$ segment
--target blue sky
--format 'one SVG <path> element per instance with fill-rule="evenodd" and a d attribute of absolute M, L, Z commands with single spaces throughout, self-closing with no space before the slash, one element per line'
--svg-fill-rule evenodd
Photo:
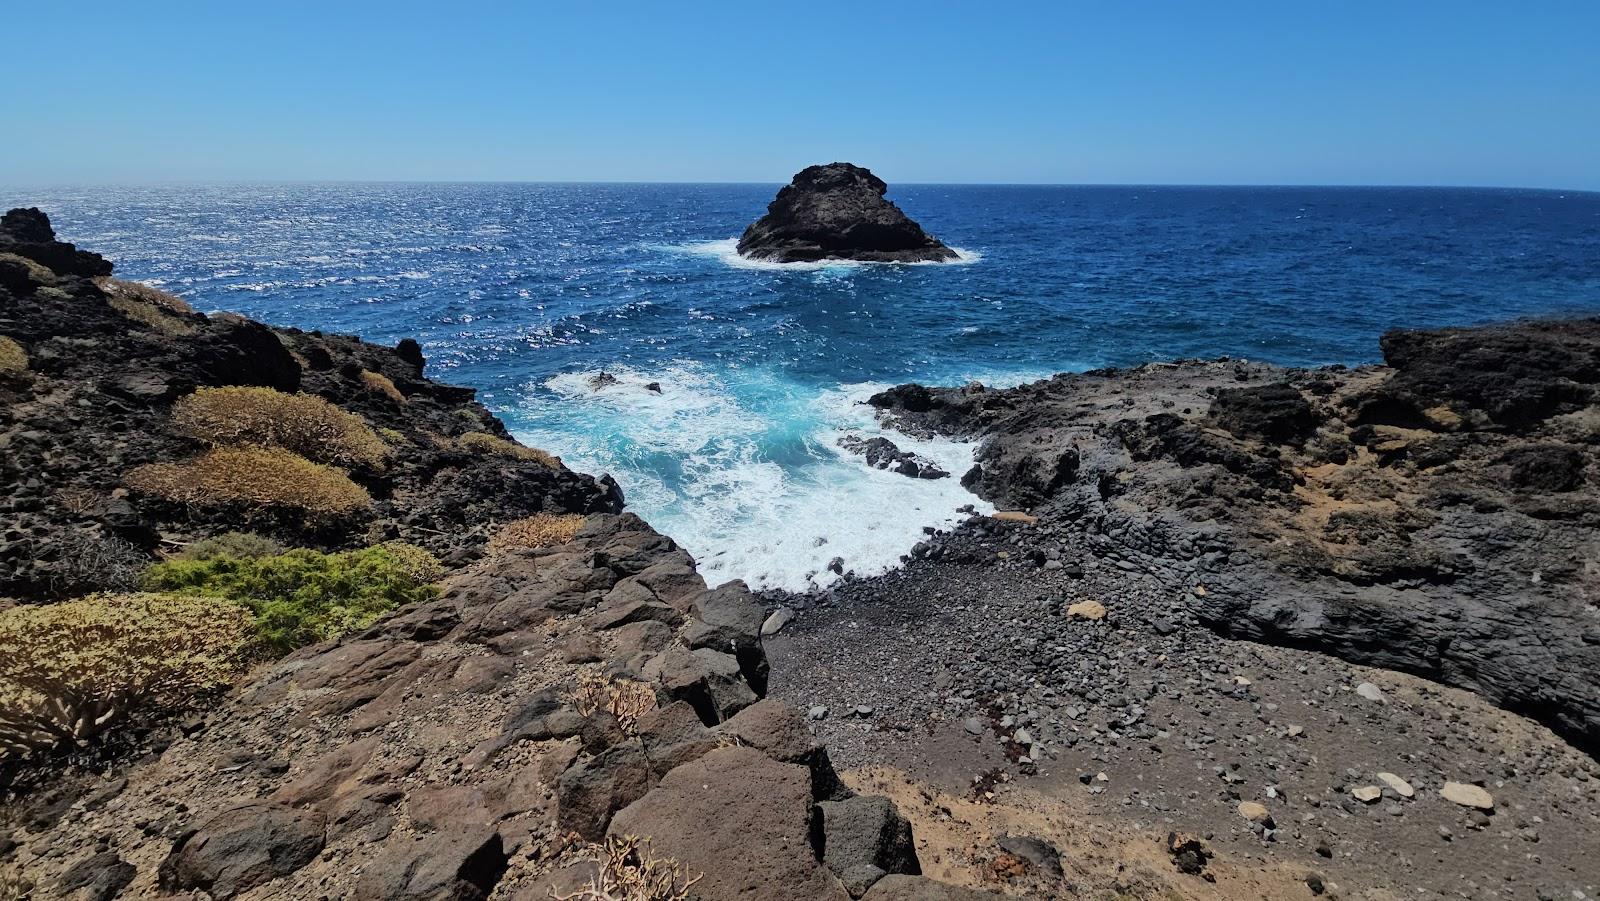
<path fill-rule="evenodd" d="M 477 180 L 782 181 L 803 165 L 842 158 L 868 165 L 892 182 L 1476 184 L 1600 189 L 1600 2 L 1277 2 L 807 3 L 439 3 L 100 3 L 18 3 L 6 13 L 8 90 L 0 94 L 0 183 L 46 184 L 192 180 Z"/>

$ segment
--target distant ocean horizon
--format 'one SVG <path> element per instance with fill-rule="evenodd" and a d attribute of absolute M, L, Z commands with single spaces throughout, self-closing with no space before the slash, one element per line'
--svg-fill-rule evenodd
<path fill-rule="evenodd" d="M 1225 354 L 1292 366 L 1378 362 L 1378 336 L 1388 328 L 1469 325 L 1522 316 L 1600 315 L 1600 192 L 1515 188 L 898 184 L 889 193 L 915 220 L 962 253 L 957 263 L 906 266 L 827 263 L 787 267 L 743 261 L 732 248 L 742 228 L 762 213 L 777 184 L 382 182 L 6 189 L 5 204 L 45 208 L 61 237 L 113 259 L 119 276 L 147 281 L 187 297 L 199 310 L 234 310 L 276 324 L 357 334 L 382 343 L 419 338 L 435 378 L 480 388 L 480 398 L 524 440 L 559 454 L 573 467 L 618 478 L 633 509 L 695 553 L 707 578 L 798 590 L 831 582 L 830 559 L 865 575 L 889 567 L 930 527 L 954 524 L 959 506 L 979 502 L 951 478 L 929 482 L 873 470 L 836 446 L 839 436 L 877 432 L 861 399 L 896 382 L 1014 384 L 1058 372 Z M 959 474 L 971 463 L 971 446 L 893 438 Z M 596 392 L 588 380 L 603 369 L 620 382 Z"/>

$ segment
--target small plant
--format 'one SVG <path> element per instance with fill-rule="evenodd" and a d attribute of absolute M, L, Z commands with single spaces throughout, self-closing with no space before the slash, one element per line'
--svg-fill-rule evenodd
<path fill-rule="evenodd" d="M 189 303 L 176 295 L 153 286 L 133 281 L 108 277 L 103 277 L 96 282 L 110 296 L 139 302 L 170 313 L 189 315 L 195 312 Z"/>
<path fill-rule="evenodd" d="M 391 543 L 354 551 L 330 554 L 304 549 L 252 558 L 220 554 L 198 559 L 175 559 L 156 564 L 146 571 L 144 583 L 147 590 L 178 592 L 216 597 L 243 604 L 254 614 L 261 641 L 273 651 L 282 652 L 367 627 L 398 606 L 432 599 L 438 595 L 434 584 L 444 571 L 436 559 L 416 546 Z"/>
<path fill-rule="evenodd" d="M 0 262 L 8 262 L 21 266 L 28 271 L 31 280 L 43 286 L 53 286 L 58 278 L 52 269 L 30 258 L 12 253 L 0 253 Z"/>
<path fill-rule="evenodd" d="M 560 459 L 544 451 L 486 433 L 474 431 L 465 433 L 456 439 L 456 444 L 461 450 L 541 463 L 547 467 L 555 468 L 561 465 Z"/>
<path fill-rule="evenodd" d="M 629 835 L 608 837 L 593 858 L 598 864 L 598 872 L 587 884 L 571 894 L 561 895 L 551 889 L 551 897 L 560 901 L 688 901 L 690 888 L 700 881 L 703 876 L 688 877 L 682 866 L 671 858 L 655 855 L 648 841 Z"/>
<path fill-rule="evenodd" d="M 252 533 L 238 532 L 230 532 L 193 542 L 174 555 L 179 560 L 201 560 L 215 557 L 228 556 L 245 559 L 254 559 L 283 553 L 287 549 L 280 543 L 267 537 Z"/>
<path fill-rule="evenodd" d="M 369 370 L 361 370 L 359 377 L 366 389 L 372 392 L 386 396 L 397 404 L 403 405 L 407 403 L 407 399 L 390 378 L 380 373 Z"/>
<path fill-rule="evenodd" d="M 172 294 L 144 284 L 107 277 L 99 281 L 99 285 L 106 294 L 109 305 L 128 318 L 162 334 L 173 336 L 188 336 L 198 332 L 198 327 L 186 318 L 194 313 L 189 304 Z"/>
<path fill-rule="evenodd" d="M 490 540 L 489 549 L 493 553 L 520 548 L 543 548 L 567 543 L 573 539 L 586 521 L 586 517 L 579 514 L 554 514 L 540 513 L 529 517 L 512 521 L 501 527 Z"/>
<path fill-rule="evenodd" d="M 8 337 L 0 336 L 0 372 L 22 372 L 27 370 L 29 366 L 29 358 L 24 349 L 15 341 Z"/>
<path fill-rule="evenodd" d="M 59 567 L 54 575 L 52 589 L 64 595 L 88 592 L 127 591 L 137 588 L 143 569 L 149 564 L 149 556 L 136 545 L 116 537 L 93 532 L 73 530 L 63 535 L 55 543 L 54 552 L 59 560 Z"/>
<path fill-rule="evenodd" d="M 312 462 L 286 450 L 262 448 L 217 448 L 187 462 L 147 464 L 134 469 L 125 480 L 130 488 L 175 502 L 203 507 L 238 503 L 258 506 L 295 508 L 320 516 L 348 515 L 370 507 L 372 502 L 367 492 L 338 470 Z"/>
<path fill-rule="evenodd" d="M 611 679 L 598 673 L 586 671 L 580 675 L 575 689 L 567 698 L 581 716 L 589 717 L 600 711 L 610 713 L 629 734 L 634 733 L 639 718 L 657 707 L 654 689 L 649 684 L 623 679 Z"/>
<path fill-rule="evenodd" d="M 174 427 L 181 433 L 214 446 L 245 445 L 288 450 L 317 462 L 341 465 L 381 466 L 390 454 L 389 448 L 360 417 L 345 411 L 319 397 L 306 394 L 287 394 L 270 388 L 229 386 L 217 388 L 202 388 L 179 400 L 172 411 Z"/>
<path fill-rule="evenodd" d="M 215 598 L 164 594 L 95 595 L 47 605 L 14 607 L 0 612 L 0 755 L 27 755 L 46 752 L 63 745 L 81 745 L 139 710 L 183 708 L 200 692 L 227 684 L 243 670 L 253 636 L 249 612 L 239 605 Z"/>

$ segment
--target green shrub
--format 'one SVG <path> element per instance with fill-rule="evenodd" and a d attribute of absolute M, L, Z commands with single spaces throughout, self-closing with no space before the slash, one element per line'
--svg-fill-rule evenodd
<path fill-rule="evenodd" d="M 0 372 L 22 372 L 28 370 L 29 362 L 27 353 L 17 342 L 8 337 L 0 336 Z"/>
<path fill-rule="evenodd" d="M 251 446 L 284 449 L 318 462 L 340 465 L 382 466 L 391 451 L 363 419 L 311 394 L 286 394 L 268 387 L 230 387 L 202 388 L 179 400 L 173 407 L 173 425 L 181 433 L 214 446 Z"/>
<path fill-rule="evenodd" d="M 220 535 L 192 542 L 175 555 L 177 559 L 190 560 L 200 560 L 213 557 L 226 556 L 251 559 L 284 553 L 286 547 L 273 539 L 253 533 L 229 532 Z"/>
<path fill-rule="evenodd" d="M 285 450 L 264 448 L 217 448 L 187 462 L 146 464 L 131 471 L 125 481 L 130 488 L 179 503 L 201 506 L 216 506 L 230 503 L 297 508 L 321 516 L 347 515 L 372 506 L 371 496 L 341 471 L 311 461 Z"/>
<path fill-rule="evenodd" d="M 439 562 L 420 548 L 396 543 L 332 554 L 303 549 L 254 559 L 223 555 L 194 560 L 173 559 L 152 566 L 145 575 L 146 589 L 208 595 L 242 603 L 255 614 L 258 633 L 266 646 L 279 652 L 365 628 L 398 606 L 432 599 L 438 595 L 433 583 L 443 576 Z"/>
<path fill-rule="evenodd" d="M 0 612 L 0 755 L 26 755 L 68 744 L 81 745 L 138 711 L 183 708 L 201 691 L 227 684 L 243 670 L 254 638 L 250 615 L 245 608 L 220 598 L 165 594 L 98 595 L 46 605 L 12 607 Z"/>
<path fill-rule="evenodd" d="M 560 459 L 540 449 L 528 447 L 514 441 L 501 438 L 485 432 L 467 432 L 456 439 L 457 446 L 463 450 L 516 459 L 534 461 L 553 468 L 561 466 Z"/>

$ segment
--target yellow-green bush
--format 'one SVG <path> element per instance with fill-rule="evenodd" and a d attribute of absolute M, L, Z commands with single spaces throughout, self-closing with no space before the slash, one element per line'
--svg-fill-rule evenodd
<path fill-rule="evenodd" d="M 4 336 L 0 336 L 0 372 L 21 372 L 28 369 L 29 361 L 25 350 L 14 340 Z"/>
<path fill-rule="evenodd" d="M 457 446 L 462 450 L 536 462 L 553 468 L 561 465 L 560 459 L 540 449 L 528 447 L 514 441 L 501 438 L 485 432 L 467 432 L 456 439 Z"/>
<path fill-rule="evenodd" d="M 283 449 L 254 447 L 240 448 L 222 447 L 185 462 L 148 464 L 132 470 L 125 481 L 130 488 L 180 503 L 201 506 L 215 506 L 233 503 L 297 508 L 318 515 L 345 515 L 371 507 L 371 496 L 339 470 L 313 462 Z"/>
<path fill-rule="evenodd" d="M 53 270 L 33 259 L 12 253 L 0 253 L 0 261 L 15 263 L 27 269 L 32 280 L 40 285 L 55 285 L 57 277 Z"/>
<path fill-rule="evenodd" d="M 175 555 L 175 559 L 198 560 L 221 556 L 228 556 L 250 559 L 280 554 L 288 550 L 282 544 L 270 538 L 258 534 L 243 532 L 229 532 L 190 543 Z"/>
<path fill-rule="evenodd" d="M 557 514 L 540 513 L 529 517 L 512 521 L 501 527 L 490 540 L 489 547 L 492 552 L 521 548 L 539 548 L 555 546 L 572 540 L 585 522 L 586 517 L 578 514 Z"/>
<path fill-rule="evenodd" d="M 47 751 L 64 744 L 82 744 L 140 710 L 181 709 L 199 693 L 228 683 L 242 672 L 255 638 L 249 610 L 219 598 L 165 594 L 95 595 L 47 605 L 13 607 L 0 612 L 0 754 L 21 755 Z"/>
<path fill-rule="evenodd" d="M 154 565 L 145 573 L 145 589 L 221 597 L 247 606 L 254 614 L 263 645 L 280 652 L 369 626 L 386 613 L 405 604 L 434 599 L 438 593 L 433 584 L 444 575 L 438 560 L 420 548 L 396 542 L 332 555 L 304 548 L 252 559 L 221 553 L 198 559 L 174 559 Z"/>
<path fill-rule="evenodd" d="M 380 373 L 369 370 L 361 370 L 359 377 L 366 389 L 385 396 L 399 404 L 405 404 L 407 399 L 390 378 Z"/>
<path fill-rule="evenodd" d="M 315 461 L 343 465 L 381 466 L 390 450 L 362 418 L 311 394 L 286 394 L 268 387 L 230 387 L 202 388 L 181 399 L 173 406 L 173 426 L 182 433 L 214 446 L 247 445 L 285 449 Z"/>
<path fill-rule="evenodd" d="M 195 311 L 186 302 L 174 295 L 148 285 L 108 277 L 98 281 L 100 286 L 106 293 L 110 306 L 130 319 L 163 334 L 173 336 L 188 336 L 197 333 L 198 327 L 185 317 Z"/>
<path fill-rule="evenodd" d="M 167 312 L 187 315 L 196 312 L 189 303 L 176 295 L 155 287 L 137 282 L 109 277 L 98 279 L 98 284 L 109 296 L 146 304 Z"/>

